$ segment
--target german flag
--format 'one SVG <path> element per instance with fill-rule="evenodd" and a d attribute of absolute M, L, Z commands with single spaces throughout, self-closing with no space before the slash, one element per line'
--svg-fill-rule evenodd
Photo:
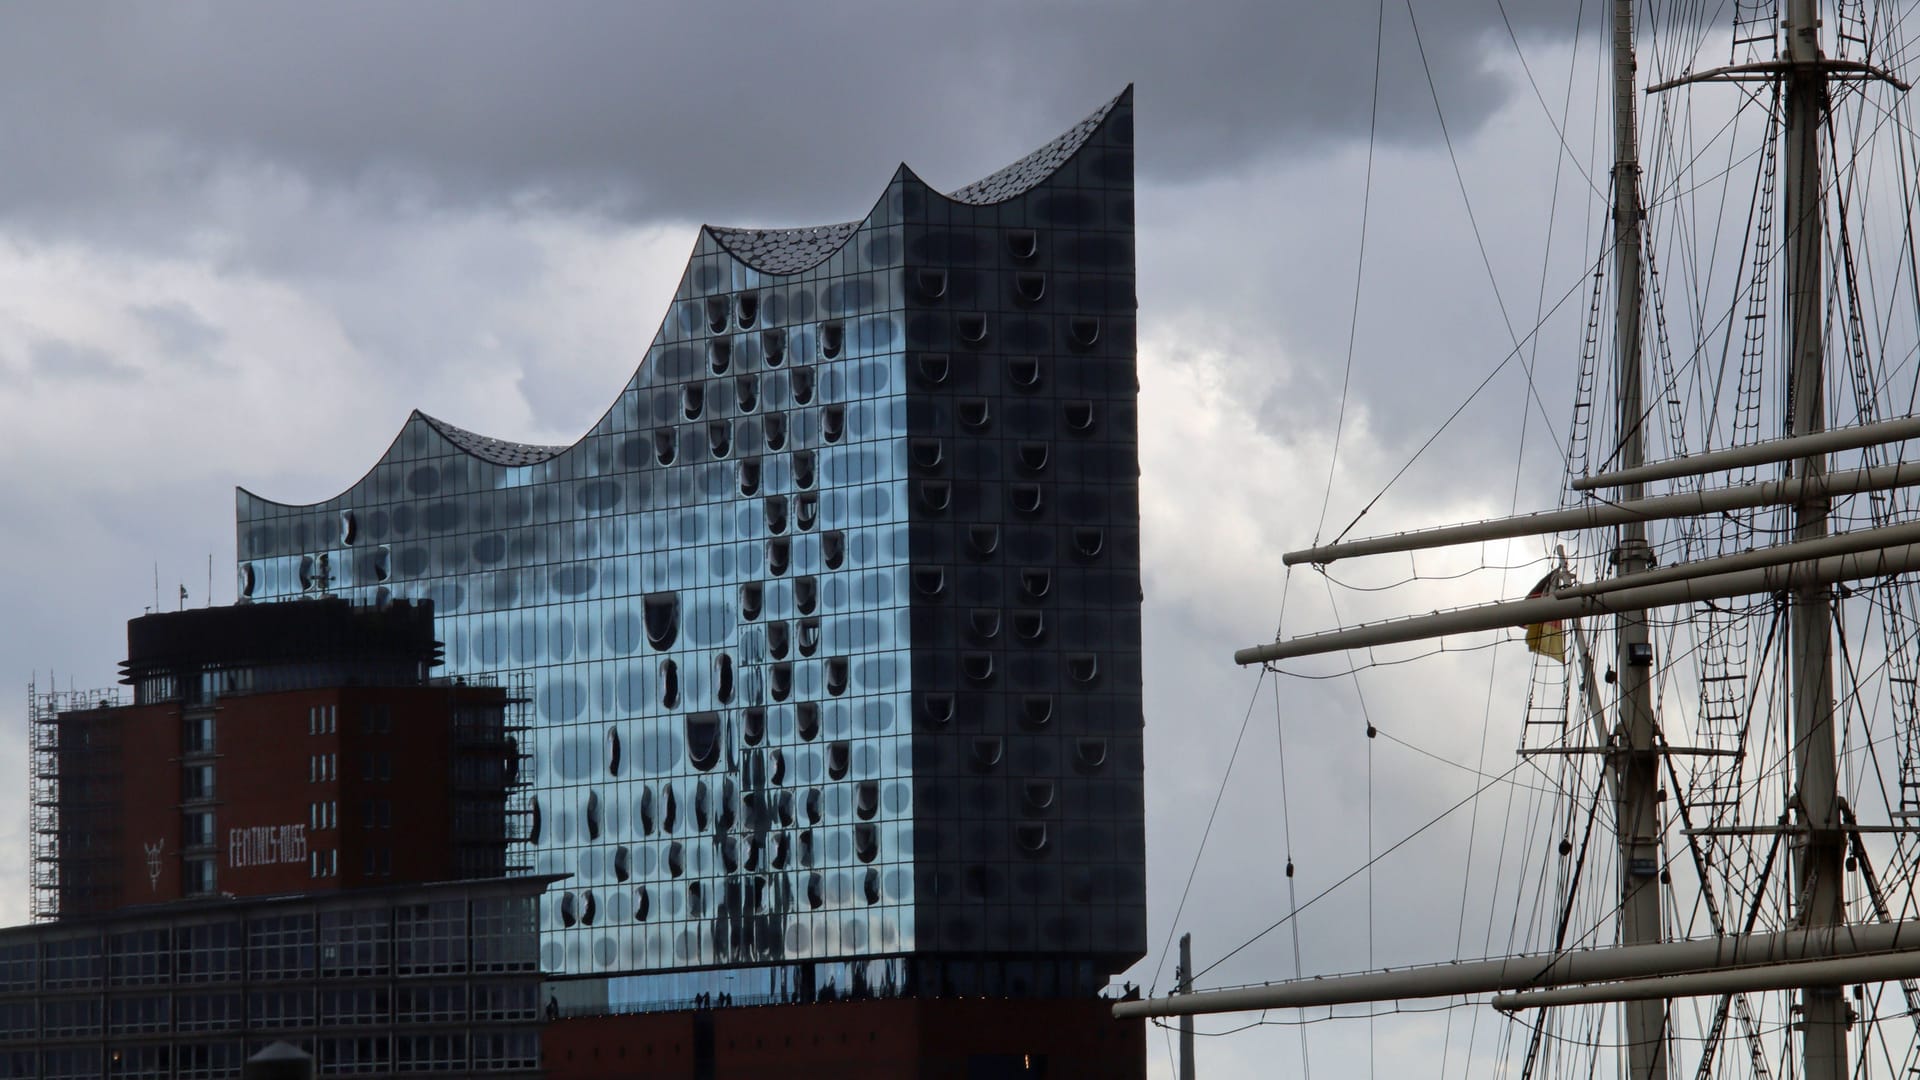
<path fill-rule="evenodd" d="M 1544 622 L 1525 625 L 1525 643 L 1531 652 L 1550 657 L 1562 663 L 1566 662 L 1566 636 L 1563 620 L 1553 620 Z M 1548 596 L 1552 591 L 1556 573 L 1551 571 L 1527 594 L 1527 599 L 1537 599 Z"/>

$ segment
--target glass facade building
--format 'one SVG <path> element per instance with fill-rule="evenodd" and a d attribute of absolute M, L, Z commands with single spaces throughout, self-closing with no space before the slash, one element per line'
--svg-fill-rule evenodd
<path fill-rule="evenodd" d="M 359 603 L 432 600 L 449 675 L 518 675 L 531 681 L 535 870 L 572 876 L 542 901 L 542 968 L 559 976 L 609 976 L 639 999 L 697 996 L 706 970 L 759 966 L 751 993 L 814 1000 L 829 981 L 947 993 L 1082 993 L 1145 950 L 1131 90 L 1043 148 L 977 183 L 943 195 L 902 166 L 863 220 L 806 230 L 703 229 L 661 329 L 609 412 L 568 447 L 503 443 L 415 412 L 379 463 L 338 497 L 303 507 L 238 493 L 238 590 L 254 602 L 337 594 Z"/>

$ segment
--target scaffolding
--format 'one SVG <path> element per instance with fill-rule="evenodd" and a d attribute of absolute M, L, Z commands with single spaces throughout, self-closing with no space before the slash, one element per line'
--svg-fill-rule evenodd
<path fill-rule="evenodd" d="M 59 916 L 61 893 L 61 788 L 60 717 L 66 713 L 117 707 L 122 703 L 119 688 L 82 691 L 41 690 L 33 678 L 27 688 L 29 749 L 28 768 L 30 855 L 29 879 L 30 885 L 29 910 L 34 921 L 52 920 Z"/>

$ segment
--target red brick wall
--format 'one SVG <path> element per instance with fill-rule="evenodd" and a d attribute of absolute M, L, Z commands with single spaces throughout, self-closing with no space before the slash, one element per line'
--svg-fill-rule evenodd
<path fill-rule="evenodd" d="M 557 1020 L 543 1034 L 543 1063 L 551 1080 L 576 1080 L 634 1076 L 726 1080 L 807 1078 L 963 1080 L 971 1076 L 1129 1080 L 1145 1076 L 1145 1024 L 1113 1020 L 1109 1003 L 1093 1000 L 1016 1001 L 972 999 L 847 1002 Z"/>

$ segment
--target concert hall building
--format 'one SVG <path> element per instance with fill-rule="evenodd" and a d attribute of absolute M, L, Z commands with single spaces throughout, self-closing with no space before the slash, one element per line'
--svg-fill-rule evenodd
<path fill-rule="evenodd" d="M 330 595 L 367 608 L 431 603 L 447 676 L 526 687 L 531 870 L 565 876 L 540 901 L 541 964 L 560 1014 L 643 1018 L 739 1006 L 953 1001 L 1088 1002 L 1145 951 L 1145 921 L 1132 90 L 1034 153 L 980 181 L 943 194 L 902 165 L 860 220 L 805 229 L 703 228 L 658 332 L 606 413 L 567 446 L 502 442 L 415 411 L 382 457 L 337 497 L 303 506 L 237 493 L 238 591 L 256 608 Z M 1107 1076 L 1141 1072 L 1142 1032 L 1115 1025 Z M 565 1039 L 553 1031 L 545 1053 L 557 1076 Z"/>

